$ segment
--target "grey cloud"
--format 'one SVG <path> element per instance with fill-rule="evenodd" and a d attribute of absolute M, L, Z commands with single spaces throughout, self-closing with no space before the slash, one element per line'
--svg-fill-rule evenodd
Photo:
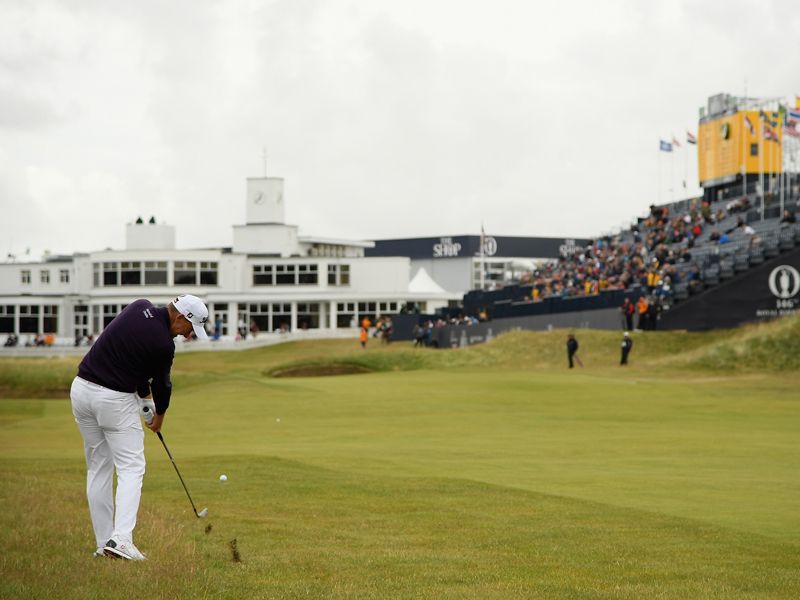
<path fill-rule="evenodd" d="M 58 121 L 58 114 L 49 102 L 18 91 L 6 88 L 0 88 L 0 129 L 20 131 L 42 129 Z"/>

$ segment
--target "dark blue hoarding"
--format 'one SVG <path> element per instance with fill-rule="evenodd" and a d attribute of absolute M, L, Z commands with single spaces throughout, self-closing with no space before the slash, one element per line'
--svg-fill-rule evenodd
<path fill-rule="evenodd" d="M 375 240 L 375 247 L 365 249 L 365 256 L 372 257 L 405 256 L 414 259 L 439 259 L 472 257 L 480 255 L 481 235 L 463 235 L 419 238 Z M 592 240 L 573 238 L 544 238 L 493 236 L 486 235 L 484 239 L 484 254 L 485 258 L 498 257 L 509 257 L 555 259 L 572 253 L 590 244 Z"/>

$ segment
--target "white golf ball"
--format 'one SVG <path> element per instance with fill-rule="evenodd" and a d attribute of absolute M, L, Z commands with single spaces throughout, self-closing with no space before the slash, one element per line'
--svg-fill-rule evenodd
<path fill-rule="evenodd" d="M 280 418 L 276 418 L 276 422 L 280 423 L 278 422 L 280 422 Z"/>
<path fill-rule="evenodd" d="M 221 482 L 227 481 L 227 476 L 225 474 L 221 474 L 219 478 Z"/>

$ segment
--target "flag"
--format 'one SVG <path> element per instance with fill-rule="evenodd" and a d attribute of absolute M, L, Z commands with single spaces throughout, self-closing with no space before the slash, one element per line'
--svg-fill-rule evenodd
<path fill-rule="evenodd" d="M 663 140 L 660 140 L 660 151 L 668 152 L 672 152 L 672 146 L 670 143 Z"/>
<path fill-rule="evenodd" d="M 674 135 L 673 134 L 671 143 L 673 147 L 677 148 L 681 147 L 681 145 Z"/>
<path fill-rule="evenodd" d="M 800 121 L 800 109 L 794 110 L 788 110 L 787 113 L 787 120 L 792 121 Z"/>
<path fill-rule="evenodd" d="M 763 136 L 765 140 L 769 140 L 777 142 L 779 139 L 776 133 L 769 127 L 765 124 L 763 124 Z"/>
<path fill-rule="evenodd" d="M 793 126 L 785 126 L 783 130 L 784 134 L 796 138 L 800 138 L 800 131 L 799 131 Z"/>
<path fill-rule="evenodd" d="M 763 123 L 769 123 L 770 127 L 775 127 L 778 123 L 775 121 L 777 113 L 772 112 L 772 116 L 769 115 L 762 110 L 759 110 L 759 117 Z"/>
<path fill-rule="evenodd" d="M 692 144 L 697 144 L 697 140 L 695 136 L 690 132 L 686 131 L 686 139 L 687 143 Z"/>
<path fill-rule="evenodd" d="M 745 115 L 744 120 L 747 127 L 751 135 L 755 135 L 755 129 L 753 123 L 752 123 L 747 115 Z"/>

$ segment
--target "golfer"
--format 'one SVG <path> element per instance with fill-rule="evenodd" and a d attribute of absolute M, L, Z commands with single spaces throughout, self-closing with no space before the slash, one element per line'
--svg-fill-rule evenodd
<path fill-rule="evenodd" d="M 582 367 L 584 367 L 580 359 L 576 354 L 579 347 L 578 341 L 573 334 L 568 334 L 567 342 L 568 366 L 571 370 L 573 367 L 573 359 Z"/>
<path fill-rule="evenodd" d="M 144 299 L 136 300 L 117 315 L 105 329 L 80 364 L 70 392 L 73 414 L 83 437 L 87 470 L 86 488 L 90 513 L 96 539 L 96 556 L 119 557 L 130 560 L 144 560 L 145 556 L 134 546 L 133 539 L 145 469 L 144 436 L 139 414 L 145 404 L 156 414 L 147 427 L 155 432 L 160 431 L 170 401 L 171 389 L 170 372 L 175 352 L 174 339 L 178 334 L 190 339 L 193 332 L 199 339 L 208 339 L 203 325 L 208 319 L 208 309 L 198 297 L 183 294 L 161 309 Z M 113 477 L 115 468 L 117 476 L 116 502 L 113 495 Z"/>

